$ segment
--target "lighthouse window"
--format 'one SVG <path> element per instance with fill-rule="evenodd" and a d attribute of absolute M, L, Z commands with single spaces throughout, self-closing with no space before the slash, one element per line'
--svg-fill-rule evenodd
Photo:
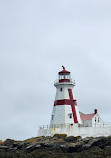
<path fill-rule="evenodd" d="M 69 115 L 69 118 L 72 118 L 72 113 L 67 114 Z"/>
<path fill-rule="evenodd" d="M 99 119 L 98 117 L 98 121 L 99 123 Z"/>
<path fill-rule="evenodd" d="M 61 79 L 63 79 L 63 75 L 61 75 Z"/>
<path fill-rule="evenodd" d="M 68 77 L 69 76 L 65 75 L 65 79 L 68 79 Z"/>
<path fill-rule="evenodd" d="M 62 79 L 62 77 L 63 76 L 59 75 L 59 79 Z"/>
<path fill-rule="evenodd" d="M 52 121 L 54 119 L 54 115 L 52 115 Z"/>
<path fill-rule="evenodd" d="M 60 91 L 62 91 L 62 88 L 60 88 Z"/>

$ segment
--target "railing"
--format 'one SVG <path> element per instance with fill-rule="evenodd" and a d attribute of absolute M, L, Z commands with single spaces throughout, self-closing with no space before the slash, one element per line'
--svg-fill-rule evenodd
<path fill-rule="evenodd" d="M 70 79 L 70 82 L 67 83 L 71 83 L 75 85 L 75 80 Z M 59 83 L 60 83 L 59 80 L 60 79 L 58 79 L 54 81 L 54 84 Z"/>
<path fill-rule="evenodd" d="M 43 125 L 38 127 L 40 128 L 38 129 L 48 129 L 50 127 L 47 125 Z"/>
<path fill-rule="evenodd" d="M 56 128 L 61 128 L 59 129 L 64 128 L 70 125 L 71 124 L 52 124 L 49 126 L 50 125 L 45 125 L 39 126 L 40 131 L 41 130 L 43 129 Z"/>
<path fill-rule="evenodd" d="M 39 126 L 40 131 L 41 130 L 43 129 L 56 128 L 60 128 L 61 129 L 69 126 L 73 126 L 70 124 L 59 124 L 57 125 L 52 125 L 48 126 L 50 125 L 45 125 Z M 111 122 L 106 122 L 102 123 L 89 125 L 85 125 L 83 124 L 77 126 L 79 127 L 87 127 L 85 128 L 90 127 L 111 127 Z"/>
<path fill-rule="evenodd" d="M 104 122 L 104 127 L 109 126 L 111 126 L 111 122 Z"/>
<path fill-rule="evenodd" d="M 78 127 L 111 127 L 111 122 L 106 122 L 102 123 L 96 123 L 90 124 L 86 124 L 82 123 L 84 124 L 79 124 Z"/>

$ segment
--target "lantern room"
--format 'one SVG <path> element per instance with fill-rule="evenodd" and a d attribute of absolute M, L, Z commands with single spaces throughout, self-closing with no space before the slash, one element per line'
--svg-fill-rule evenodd
<path fill-rule="evenodd" d="M 66 68 L 63 66 L 62 65 L 63 69 L 63 70 L 58 73 L 59 77 L 59 82 L 70 82 L 70 72 L 64 69 Z"/>

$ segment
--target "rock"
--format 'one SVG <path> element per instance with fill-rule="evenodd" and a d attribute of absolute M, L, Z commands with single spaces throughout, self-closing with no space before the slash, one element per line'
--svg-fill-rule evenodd
<path fill-rule="evenodd" d="M 39 144 L 33 144 L 35 145 L 31 145 L 26 147 L 26 151 L 31 152 L 36 149 L 41 147 L 41 145 Z"/>
<path fill-rule="evenodd" d="M 68 135 L 64 134 L 56 134 L 52 137 L 54 138 L 55 137 L 59 139 L 61 138 L 62 139 L 66 137 Z"/>
<path fill-rule="evenodd" d="M 4 145 L 9 147 L 13 145 L 14 144 L 14 140 L 10 139 L 6 139 L 4 142 Z"/>
<path fill-rule="evenodd" d="M 86 138 L 82 139 L 80 138 L 79 140 L 74 143 L 70 145 L 70 142 L 68 148 L 67 147 L 67 152 L 70 153 L 75 152 L 79 152 L 83 150 L 87 150 L 87 149 L 91 148 L 92 144 L 96 141 L 97 141 L 97 137 L 96 139 L 94 138 Z"/>
<path fill-rule="evenodd" d="M 93 141 L 92 146 L 97 146 L 101 148 L 104 148 L 106 144 L 106 138 L 104 137 L 98 137 L 100 138 L 96 138 L 94 142 Z"/>
<path fill-rule="evenodd" d="M 100 153 L 103 149 L 108 151 L 109 152 L 110 152 L 111 146 L 111 137 L 101 137 L 95 138 L 91 137 L 82 139 L 81 137 L 67 136 L 63 134 L 57 134 L 52 137 L 45 137 L 33 138 L 29 139 L 26 141 L 16 141 L 9 139 L 6 140 L 0 147 L 0 151 L 2 151 L 4 152 L 5 150 L 13 152 L 26 152 L 31 153 L 32 151 L 36 152 L 45 151 L 53 152 L 51 151 L 58 151 L 61 153 L 69 153 L 67 154 L 73 153 L 75 154 L 80 152 L 84 150 L 84 151 L 89 149 L 92 153 L 93 152 L 93 148 L 99 149 L 100 151 Z"/>
<path fill-rule="evenodd" d="M 67 136 L 69 137 L 65 137 L 64 140 L 64 141 L 69 142 L 75 142 L 79 139 L 77 137 L 71 136 Z"/>
<path fill-rule="evenodd" d="M 111 146 L 111 138 L 107 138 L 105 144 L 105 146 Z"/>
<path fill-rule="evenodd" d="M 85 144 L 77 151 L 80 151 L 85 150 L 90 148 L 92 146 L 89 144 Z"/>
<path fill-rule="evenodd" d="M 24 145 L 22 144 L 18 144 L 17 148 L 18 150 L 22 150 Z"/>
<path fill-rule="evenodd" d="M 0 150 L 7 150 L 10 149 L 6 146 L 0 146 Z"/>
<path fill-rule="evenodd" d="M 76 145 L 73 147 L 69 147 L 67 150 L 68 153 L 71 153 L 81 151 L 80 148 L 83 146 L 81 145 Z"/>
<path fill-rule="evenodd" d="M 52 147 L 54 145 L 51 143 L 40 143 L 41 147 Z"/>

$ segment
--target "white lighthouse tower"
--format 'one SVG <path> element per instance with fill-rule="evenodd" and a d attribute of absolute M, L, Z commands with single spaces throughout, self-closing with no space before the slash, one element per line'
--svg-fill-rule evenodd
<path fill-rule="evenodd" d="M 56 88 L 56 95 L 53 108 L 50 124 L 50 128 L 61 128 L 61 129 L 67 126 L 78 126 L 78 124 L 81 124 L 81 120 L 77 105 L 77 102 L 73 94 L 72 90 L 75 85 L 75 83 L 76 82 L 72 81 L 70 72 L 66 70 L 64 66 L 62 66 L 63 68 L 63 70 L 58 73 L 59 80 L 55 81 L 54 85 Z"/>

